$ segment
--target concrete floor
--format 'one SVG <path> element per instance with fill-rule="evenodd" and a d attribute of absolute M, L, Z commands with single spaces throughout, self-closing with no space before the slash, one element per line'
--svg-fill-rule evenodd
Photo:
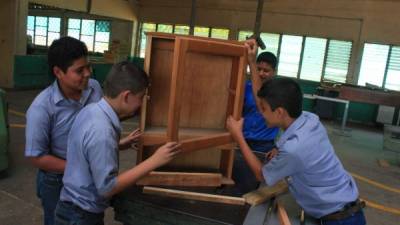
<path fill-rule="evenodd" d="M 400 213 L 400 160 L 399 156 L 393 153 L 382 151 L 383 138 L 381 129 L 369 128 L 351 125 L 351 137 L 345 137 L 334 134 L 334 130 L 338 123 L 330 122 L 324 122 L 337 153 L 346 169 L 354 174 L 359 175 L 393 188 L 398 191 L 397 193 L 379 188 L 366 182 L 356 179 L 362 198 L 374 203 L 382 205 L 384 210 L 370 206 L 365 209 L 368 224 L 375 225 L 392 225 L 399 224 L 400 214 L 395 214 L 387 212 L 390 208 L 395 209 Z M 35 194 L 35 179 L 36 169 L 32 167 L 24 157 L 24 128 L 13 127 L 13 124 L 25 124 L 25 118 L 9 113 L 10 133 L 10 167 L 6 172 L 1 174 L 0 181 L 0 225 L 20 225 L 24 224 L 37 225 L 42 224 L 42 212 L 40 203 Z M 7 95 L 7 100 L 9 103 L 9 108 L 21 112 L 25 112 L 33 99 L 39 92 L 39 90 L 32 90 L 30 91 L 9 91 Z M 120 161 L 121 171 L 133 166 L 135 161 L 135 150 L 128 150 L 120 153 Z M 116 225 L 120 223 L 114 221 L 112 208 L 106 211 L 106 224 Z M 391 163 L 391 167 L 387 168 L 380 167 L 375 160 L 379 159 L 387 159 Z M 124 131 L 131 131 L 134 127 L 134 122 L 128 121 L 123 123 Z"/>

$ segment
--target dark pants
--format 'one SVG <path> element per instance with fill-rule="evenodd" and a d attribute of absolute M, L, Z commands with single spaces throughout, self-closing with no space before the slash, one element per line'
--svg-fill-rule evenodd
<path fill-rule="evenodd" d="M 233 168 L 233 172 L 232 177 L 235 182 L 235 190 L 233 194 L 237 196 L 240 196 L 254 190 L 258 188 L 260 182 L 258 182 L 254 174 L 250 168 L 247 164 L 239 148 L 235 153 L 235 158 Z M 274 148 L 274 141 L 251 141 L 247 140 L 247 143 L 252 150 L 258 150 L 263 149 L 263 153 L 259 152 L 256 155 L 262 163 L 265 162 L 265 154 Z"/>
<path fill-rule="evenodd" d="M 54 225 L 54 213 L 57 203 L 59 199 L 61 190 L 63 186 L 62 180 L 63 174 L 56 174 L 43 171 L 39 169 L 37 176 L 37 195 L 41 200 L 42 205 L 44 213 L 44 225 Z"/>
<path fill-rule="evenodd" d="M 351 216 L 345 219 L 340 220 L 322 221 L 321 220 L 321 225 L 364 225 L 366 224 L 366 220 L 364 215 L 363 210 L 361 210 L 355 213 Z"/>
<path fill-rule="evenodd" d="M 104 213 L 92 213 L 82 209 L 75 205 L 69 202 L 58 201 L 57 207 L 55 211 L 55 225 L 104 225 Z"/>

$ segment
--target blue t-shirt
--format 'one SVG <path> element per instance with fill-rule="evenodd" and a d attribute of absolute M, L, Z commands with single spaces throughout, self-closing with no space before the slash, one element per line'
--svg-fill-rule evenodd
<path fill-rule="evenodd" d="M 358 197 L 358 190 L 355 181 L 345 170 L 336 155 L 330 142 L 326 131 L 316 115 L 308 112 L 303 112 L 301 116 L 295 120 L 285 132 L 281 136 L 276 145 L 279 150 L 279 154 L 269 161 L 262 169 L 263 175 L 267 185 L 273 185 L 280 180 L 286 178 L 291 193 L 298 203 L 307 213 L 316 218 L 319 218 L 339 210 L 343 208 L 345 204 L 355 201 Z"/>
<path fill-rule="evenodd" d="M 243 110 L 243 116 L 244 120 L 243 129 L 243 133 L 246 140 L 257 141 L 273 141 L 278 134 L 280 128 L 274 127 L 268 127 L 264 118 L 257 108 L 255 100 L 253 94 L 251 81 L 247 81 L 245 88 L 245 92 Z"/>

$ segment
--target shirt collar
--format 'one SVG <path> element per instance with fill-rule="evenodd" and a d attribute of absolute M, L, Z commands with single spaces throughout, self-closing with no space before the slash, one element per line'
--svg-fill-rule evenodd
<path fill-rule="evenodd" d="M 297 130 L 303 126 L 306 121 L 306 116 L 304 111 L 285 131 L 281 136 L 277 142 L 277 146 L 278 148 L 286 142 L 296 131 Z"/>
<path fill-rule="evenodd" d="M 121 130 L 121 128 L 120 121 L 115 111 L 114 110 L 104 98 L 103 98 L 97 103 L 98 105 L 110 119 L 112 124 L 114 128 L 120 136 Z"/>
<path fill-rule="evenodd" d="M 56 79 L 52 85 L 53 87 L 53 99 L 55 104 L 56 104 L 63 100 L 67 100 L 64 95 L 63 93 L 62 93 L 57 80 Z M 80 104 L 85 105 L 89 97 L 92 92 L 93 91 L 89 81 L 88 86 L 82 93 L 81 97 L 79 101 Z"/>

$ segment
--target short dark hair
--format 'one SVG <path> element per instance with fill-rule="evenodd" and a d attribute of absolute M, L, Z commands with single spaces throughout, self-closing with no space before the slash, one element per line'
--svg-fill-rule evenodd
<path fill-rule="evenodd" d="M 273 53 L 269 52 L 263 52 L 259 54 L 256 60 L 257 63 L 264 62 L 268 64 L 272 67 L 272 69 L 276 70 L 277 62 L 277 58 Z"/>
<path fill-rule="evenodd" d="M 114 98 L 118 96 L 122 92 L 128 90 L 132 92 L 133 94 L 137 94 L 145 90 L 149 85 L 149 80 L 146 72 L 132 63 L 127 61 L 123 61 L 114 65 L 113 65 L 105 80 L 104 85 L 104 94 L 109 97 Z"/>
<path fill-rule="evenodd" d="M 88 56 L 88 50 L 85 44 L 81 41 L 71 37 L 61 37 L 60 39 L 54 40 L 49 48 L 48 53 L 48 61 L 49 69 L 53 75 L 53 69 L 56 65 L 58 67 L 65 73 L 69 67 L 73 64 L 74 61 L 82 57 Z"/>
<path fill-rule="evenodd" d="M 264 82 L 257 95 L 268 103 L 273 111 L 277 108 L 280 107 L 284 108 L 292 118 L 297 118 L 301 115 L 302 111 L 302 105 L 303 95 L 300 86 L 293 80 L 289 78 L 276 78 Z"/>

